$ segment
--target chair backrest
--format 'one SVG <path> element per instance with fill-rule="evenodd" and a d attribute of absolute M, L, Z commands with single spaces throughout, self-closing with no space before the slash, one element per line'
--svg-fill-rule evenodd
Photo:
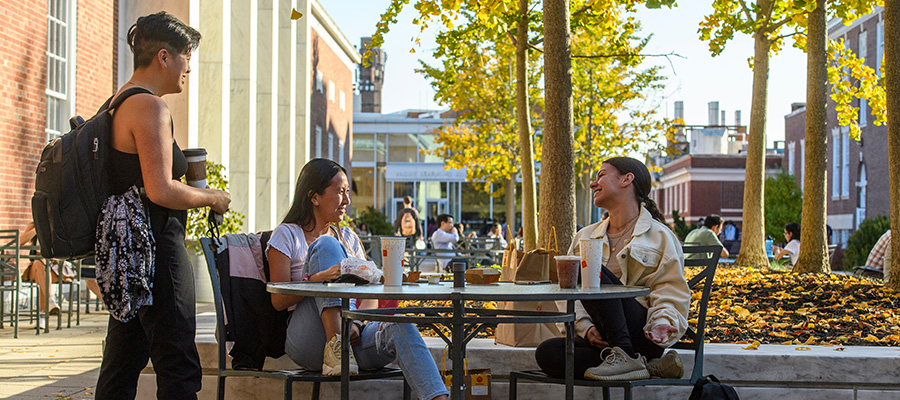
<path fill-rule="evenodd" d="M 696 289 L 701 290 L 702 294 L 697 312 L 697 323 L 695 328 L 688 327 L 684 337 L 679 342 L 672 346 L 673 348 L 694 350 L 694 364 L 690 380 L 692 384 L 702 377 L 703 359 L 707 311 L 713 282 L 722 246 L 718 245 L 710 245 L 706 246 L 683 246 L 684 255 L 701 253 L 704 257 L 692 259 L 685 259 L 685 267 L 699 267 L 704 268 L 689 280 L 688 284 L 692 291 Z"/>
<path fill-rule="evenodd" d="M 15 285 L 19 280 L 19 272 L 18 268 L 20 253 L 19 231 L 16 228 L 11 230 L 0 230 L 0 284 L 8 280 L 13 281 Z"/>
<path fill-rule="evenodd" d="M 201 238 L 200 242 L 207 264 L 211 282 L 216 312 L 216 332 L 218 348 L 218 367 L 220 371 L 226 370 L 225 310 L 216 263 L 216 255 L 225 250 L 227 245 L 224 239 L 218 238 Z"/>

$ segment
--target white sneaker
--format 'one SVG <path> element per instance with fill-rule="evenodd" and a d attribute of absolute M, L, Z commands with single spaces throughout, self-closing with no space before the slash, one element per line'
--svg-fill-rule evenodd
<path fill-rule="evenodd" d="M 323 374 L 330 376 L 337 376 L 341 375 L 341 349 L 342 343 L 340 334 L 336 334 L 325 346 L 323 364 Z M 358 375 L 359 368 L 351 348 L 349 351 L 349 357 L 350 375 Z"/>
<path fill-rule="evenodd" d="M 584 375 L 586 379 L 606 381 L 619 380 L 650 379 L 650 375 L 647 369 L 644 358 L 638 354 L 635 358 L 632 358 L 619 347 L 612 347 L 603 350 L 604 360 L 601 364 L 586 371 Z"/>

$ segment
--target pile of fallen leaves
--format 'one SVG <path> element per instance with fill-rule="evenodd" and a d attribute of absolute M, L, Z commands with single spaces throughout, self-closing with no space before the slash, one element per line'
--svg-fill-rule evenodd
<path fill-rule="evenodd" d="M 876 281 L 838 274 L 798 274 L 742 267 L 721 266 L 717 270 L 707 316 L 707 338 L 709 342 L 780 344 L 810 344 L 895 346 L 900 345 L 900 313 L 895 311 L 900 302 L 900 296 Z M 695 293 L 694 304 L 699 297 L 699 293 Z"/>
<path fill-rule="evenodd" d="M 774 344 L 900 346 L 900 312 L 895 311 L 900 304 L 900 294 L 884 288 L 882 282 L 835 274 L 809 274 L 801 275 L 780 271 L 721 265 L 717 270 L 708 310 L 706 335 L 708 342 Z M 430 307 L 449 307 L 449 303 L 405 301 L 400 306 L 409 307 L 426 305 Z M 466 306 L 472 308 L 496 308 L 495 302 L 467 302 Z M 481 330 L 478 337 L 493 338 L 493 328 Z M 700 296 L 700 292 L 694 292 L 692 303 L 692 319 Z M 419 330 L 426 336 L 435 336 L 433 329 L 420 325 Z M 688 278 L 697 271 L 687 270 Z M 695 327 L 696 321 L 691 319 L 691 325 Z"/>

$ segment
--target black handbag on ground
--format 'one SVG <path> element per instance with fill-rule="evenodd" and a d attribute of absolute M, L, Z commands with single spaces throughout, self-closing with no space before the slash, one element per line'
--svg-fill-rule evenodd
<path fill-rule="evenodd" d="M 689 398 L 689 400 L 739 400 L 737 393 L 733 387 L 729 385 L 721 383 L 714 375 L 705 375 L 696 382 Z"/>

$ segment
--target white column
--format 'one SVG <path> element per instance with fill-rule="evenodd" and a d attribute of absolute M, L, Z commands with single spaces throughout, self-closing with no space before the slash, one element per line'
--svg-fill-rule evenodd
<path fill-rule="evenodd" d="M 308 0 L 298 0 L 297 9 L 304 15 L 296 23 L 297 29 L 296 58 L 297 62 L 295 68 L 297 75 L 295 96 L 297 104 L 294 117 L 296 126 L 293 134 L 295 153 L 292 159 L 294 168 L 298 172 L 310 158 L 309 146 L 310 140 L 310 98 L 312 87 L 312 59 L 313 45 L 311 36 L 310 19 L 313 18 L 310 4 Z"/>
<path fill-rule="evenodd" d="M 280 221 L 289 208 L 297 175 L 293 161 L 296 153 L 294 136 L 296 124 L 295 116 L 296 112 L 296 83 L 298 78 L 296 63 L 296 50 L 297 27 L 300 23 L 285 17 L 290 14 L 293 4 L 293 0 L 278 0 L 278 9 L 276 15 L 278 30 L 277 46 L 272 47 L 276 49 L 277 81 L 273 92 L 277 100 L 277 113 L 276 122 L 273 126 L 277 129 L 276 144 L 276 151 L 272 160 L 273 176 L 275 176 L 275 191 L 272 201 L 272 205 L 276 221 Z M 307 18 L 309 14 L 305 14 L 303 18 Z"/>
<path fill-rule="evenodd" d="M 199 22 L 199 29 L 203 37 L 201 44 L 203 51 L 199 51 L 199 87 L 204 95 L 204 100 L 198 104 L 198 144 L 208 150 L 208 160 L 222 164 L 229 172 L 229 158 L 230 133 L 228 115 L 230 114 L 231 20 L 225 17 L 231 14 L 231 0 L 221 0 L 219 1 L 202 1 L 199 6 L 200 17 Z"/>
<path fill-rule="evenodd" d="M 258 28 L 257 47 L 257 85 L 256 108 L 257 112 L 256 169 L 255 179 L 256 191 L 253 195 L 256 199 L 256 207 L 254 211 L 256 216 L 256 223 L 252 230 L 257 231 L 266 230 L 274 228 L 272 215 L 273 211 L 271 199 L 274 195 L 274 189 L 272 161 L 274 154 L 276 134 L 276 120 L 277 116 L 275 95 L 277 79 L 277 61 L 275 49 L 278 28 L 275 10 L 271 1 L 263 1 L 258 4 L 259 9 L 256 23 Z"/>
<path fill-rule="evenodd" d="M 231 207 L 245 216 L 245 230 L 255 230 L 256 176 L 256 136 L 257 120 L 256 116 L 257 84 L 256 79 L 257 51 L 257 0 L 233 0 L 231 4 L 231 50 L 232 60 L 230 73 L 231 81 L 230 101 L 231 112 L 228 116 L 232 128 L 230 154 L 231 158 L 229 176 L 232 201 Z"/>

